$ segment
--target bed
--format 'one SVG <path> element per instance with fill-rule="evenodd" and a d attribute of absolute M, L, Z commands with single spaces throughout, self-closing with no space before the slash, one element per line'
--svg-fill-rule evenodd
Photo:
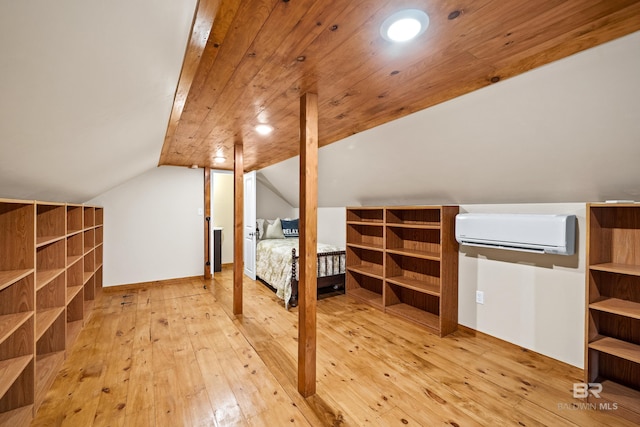
<path fill-rule="evenodd" d="M 287 308 L 290 306 L 295 307 L 298 302 L 298 275 L 299 271 L 298 262 L 298 237 L 283 237 L 281 238 L 265 238 L 257 241 L 256 260 L 256 274 L 259 279 L 275 290 L 277 296 L 284 301 Z M 345 249 L 333 245 L 318 243 L 317 247 L 318 253 L 318 289 L 328 288 L 339 289 L 344 289 L 345 277 Z"/>

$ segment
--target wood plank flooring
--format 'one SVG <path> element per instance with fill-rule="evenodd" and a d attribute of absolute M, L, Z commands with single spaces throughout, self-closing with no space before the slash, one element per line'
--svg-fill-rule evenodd
<path fill-rule="evenodd" d="M 115 292 L 101 292 L 91 314 L 31 425 L 36 426 L 310 426 L 503 426 L 630 426 L 634 425 L 603 411 L 589 410 L 584 402 L 572 398 L 572 383 L 583 381 L 581 370 L 473 331 L 464 329 L 442 339 L 414 325 L 361 304 L 344 295 L 318 301 L 317 395 L 304 399 L 297 391 L 297 309 L 286 310 L 273 293 L 260 283 L 244 279 L 244 315 L 235 319 L 232 314 L 232 271 L 225 269 L 210 281 L 191 279 Z"/>

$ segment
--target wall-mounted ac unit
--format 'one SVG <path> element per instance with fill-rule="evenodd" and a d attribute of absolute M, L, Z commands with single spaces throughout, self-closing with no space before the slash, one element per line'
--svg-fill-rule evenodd
<path fill-rule="evenodd" d="M 576 215 L 522 214 L 495 214 L 465 213 L 456 215 L 455 237 L 457 241 L 464 245 L 505 249 L 530 252 L 569 255 L 574 254 L 575 248 Z"/>

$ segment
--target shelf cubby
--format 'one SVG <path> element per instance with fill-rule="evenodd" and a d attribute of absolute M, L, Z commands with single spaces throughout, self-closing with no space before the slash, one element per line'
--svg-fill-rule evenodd
<path fill-rule="evenodd" d="M 96 270 L 102 266 L 103 254 L 103 247 L 104 246 L 100 245 L 96 247 L 94 251 L 94 266 L 95 270 Z"/>
<path fill-rule="evenodd" d="M 640 423 L 640 206 L 633 204 L 589 204 L 587 215 L 587 251 L 588 269 L 586 281 L 587 295 L 586 326 L 586 351 L 585 382 L 602 384 L 602 400 L 618 404 L 618 415 Z"/>
<path fill-rule="evenodd" d="M 440 266 L 439 261 L 418 258 L 392 253 L 387 254 L 385 277 L 387 281 L 399 286 L 411 289 L 417 292 L 440 296 Z"/>
<path fill-rule="evenodd" d="M 387 282 L 385 293 L 385 310 L 390 313 L 398 315 L 416 323 L 423 325 L 435 333 L 439 333 L 440 329 L 440 298 L 426 293 L 416 291 L 412 289 L 392 284 Z"/>
<path fill-rule="evenodd" d="M 102 244 L 103 242 L 103 227 L 101 226 L 97 226 L 95 229 L 95 245 L 97 246 Z"/>
<path fill-rule="evenodd" d="M 19 280 L 32 272 L 34 268 L 35 232 L 34 228 L 35 216 L 35 206 L 33 202 L 10 201 L 0 198 L 0 289 L 4 288 Z"/>
<path fill-rule="evenodd" d="M 66 263 L 67 267 L 71 266 L 82 258 L 84 253 L 83 242 L 83 237 L 82 233 L 79 233 L 68 236 L 66 240 L 67 248 L 67 252 L 66 254 L 67 258 Z"/>
<path fill-rule="evenodd" d="M 104 223 L 104 209 L 100 207 L 95 207 L 95 226 L 102 226 Z"/>
<path fill-rule="evenodd" d="M 416 228 L 420 227 L 431 228 L 439 228 L 441 223 L 440 207 L 430 207 L 409 206 L 405 207 L 399 207 L 387 208 L 386 215 L 386 223 L 395 225 L 397 227 L 404 226 L 408 226 Z"/>
<path fill-rule="evenodd" d="M 49 283 L 38 290 L 36 294 L 36 338 L 38 338 L 46 332 L 60 312 L 63 311 L 66 305 L 66 286 L 65 275 L 62 274 Z"/>
<path fill-rule="evenodd" d="M 78 293 L 80 289 L 82 289 L 85 282 L 84 275 L 83 262 L 77 262 L 67 268 L 67 303 Z"/>
<path fill-rule="evenodd" d="M 66 320 L 64 315 L 65 311 L 64 307 L 45 310 L 42 317 L 46 317 L 46 323 L 49 323 L 49 327 L 37 338 L 36 345 L 36 360 L 39 361 L 42 356 L 51 353 L 63 352 L 65 349 L 65 326 Z"/>
<path fill-rule="evenodd" d="M 100 266 L 96 271 L 94 276 L 95 284 L 95 289 L 98 290 L 102 289 L 103 285 L 103 273 L 102 266 Z"/>
<path fill-rule="evenodd" d="M 95 256 L 94 250 L 84 255 L 83 260 L 83 265 L 84 275 L 83 284 L 86 284 L 90 277 L 92 277 L 95 271 L 95 259 L 94 254 Z"/>
<path fill-rule="evenodd" d="M 79 232 L 83 230 L 83 205 L 75 205 L 67 204 L 66 208 L 67 218 L 67 235 L 74 234 Z"/>
<path fill-rule="evenodd" d="M 372 305 L 380 309 L 383 309 L 383 279 L 368 275 L 362 274 L 356 270 L 348 269 L 346 273 L 346 290 L 348 295 L 368 304 Z"/>
<path fill-rule="evenodd" d="M 34 308 L 34 285 L 35 281 L 33 272 L 21 278 L 10 286 L 6 286 L 0 289 L 0 315 L 28 312 L 33 312 Z"/>
<path fill-rule="evenodd" d="M 70 348 L 75 341 L 84 323 L 84 299 L 83 288 L 81 287 L 74 295 L 70 297 L 70 300 L 67 305 L 66 314 L 67 327 L 66 340 L 66 349 Z"/>
<path fill-rule="evenodd" d="M 93 250 L 95 246 L 95 230 L 93 229 L 88 229 L 90 230 L 85 230 L 83 234 L 84 244 L 83 242 L 84 248 L 84 252 L 85 254 Z"/>
<path fill-rule="evenodd" d="M 355 247 L 358 247 L 370 249 L 376 249 L 382 251 L 384 247 L 384 229 L 382 225 L 358 224 L 347 224 L 347 245 Z"/>
<path fill-rule="evenodd" d="M 441 249 L 440 242 L 440 232 L 439 227 L 435 229 L 409 228 L 393 226 L 387 226 L 386 237 L 386 251 L 402 255 L 406 255 L 425 259 L 440 260 Z"/>
<path fill-rule="evenodd" d="M 92 274 L 90 274 L 87 280 L 84 285 L 84 301 L 86 302 L 93 301 L 95 298 L 95 276 Z M 87 311 L 89 310 L 84 310 Z"/>
<path fill-rule="evenodd" d="M 89 229 L 94 227 L 95 225 L 95 208 L 93 207 L 85 206 L 83 207 L 84 215 L 84 229 Z"/>
<path fill-rule="evenodd" d="M 384 275 L 383 267 L 384 259 L 384 253 L 381 251 L 366 249 L 359 247 L 354 247 L 348 244 L 347 249 L 347 261 L 346 268 L 352 270 L 357 271 L 364 274 L 382 279 Z"/>
<path fill-rule="evenodd" d="M 34 399 L 34 390 L 33 386 L 35 371 L 33 354 L 0 362 L 3 366 L 1 367 L 0 382 L 10 384 L 6 390 L 1 390 L 0 397 L 0 425 L 5 426 L 13 426 L 28 425 L 32 415 Z"/>
<path fill-rule="evenodd" d="M 66 265 L 66 240 L 59 240 L 52 243 L 37 248 L 36 253 L 36 289 L 39 289 L 57 277 L 64 272 Z"/>
<path fill-rule="evenodd" d="M 372 223 L 383 224 L 384 220 L 384 207 L 362 207 L 358 208 L 348 208 L 346 218 L 347 223 Z"/>
<path fill-rule="evenodd" d="M 37 214 L 36 221 L 36 245 L 39 246 L 48 244 L 61 239 L 66 236 L 66 206 L 63 204 L 55 204 L 43 203 L 37 202 L 36 207 Z"/>

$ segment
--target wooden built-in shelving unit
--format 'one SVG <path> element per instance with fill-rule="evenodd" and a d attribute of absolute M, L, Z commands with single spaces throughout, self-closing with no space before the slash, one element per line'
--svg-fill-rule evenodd
<path fill-rule="evenodd" d="M 95 283 L 102 285 L 102 268 L 95 268 L 97 262 L 102 266 L 103 208 L 79 205 L 0 199 L 0 426 L 23 426 L 28 425 L 59 370 L 69 348 L 80 331 L 88 314 L 84 307 L 96 294 Z M 85 265 L 88 254 L 90 258 Z"/>
<path fill-rule="evenodd" d="M 640 204 L 589 204 L 587 218 L 587 248 L 588 270 L 586 281 L 587 297 L 585 383 L 601 383 L 603 388 L 599 399 L 590 394 L 589 400 L 598 403 L 606 402 L 617 405 L 616 414 L 640 424 Z"/>
<path fill-rule="evenodd" d="M 419 324 L 441 336 L 451 333 L 457 328 L 457 279 L 458 247 L 454 237 L 454 219 L 459 210 L 457 206 L 403 206 L 399 207 L 357 207 L 347 208 L 347 269 L 346 286 L 347 294 L 386 312 L 397 315 Z"/>

